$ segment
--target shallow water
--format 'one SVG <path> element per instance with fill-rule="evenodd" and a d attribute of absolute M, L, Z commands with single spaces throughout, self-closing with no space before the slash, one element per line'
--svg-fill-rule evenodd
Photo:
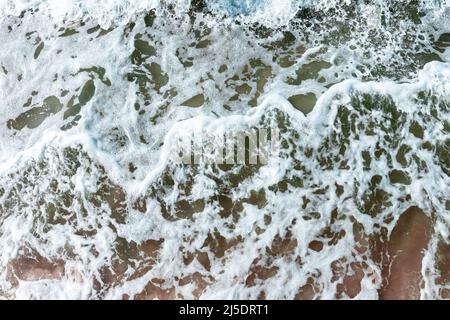
<path fill-rule="evenodd" d="M 105 1 L 63 1 L 25 0 L 0 3 L 0 35 L 4 48 L 0 53 L 0 202 L 0 295 L 5 298 L 145 299 L 160 298 L 309 299 L 450 298 L 449 256 L 450 190 L 450 3 L 446 1 L 229 0 Z M 174 161 L 169 151 L 181 137 L 203 132 L 212 135 L 256 128 L 280 130 L 280 156 L 260 165 L 207 163 L 183 165 Z M 397 252 L 404 252 L 393 265 L 395 274 L 386 269 Z M 404 273 L 399 265 L 411 266 Z M 414 288 L 405 296 L 405 287 Z"/>

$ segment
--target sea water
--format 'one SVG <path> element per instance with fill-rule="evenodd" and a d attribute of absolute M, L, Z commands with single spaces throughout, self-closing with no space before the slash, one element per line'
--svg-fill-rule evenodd
<path fill-rule="evenodd" d="M 5 298 L 114 299 L 146 297 L 240 299 L 251 298 L 294 299 L 307 284 L 315 288 L 311 298 L 378 298 L 380 266 L 369 255 L 353 250 L 359 246 L 355 226 L 369 237 L 392 231 L 402 211 L 418 205 L 433 220 L 433 235 L 423 261 L 421 298 L 442 298 L 450 283 L 437 280 L 436 260 L 439 243 L 449 242 L 450 204 L 450 2 L 443 0 L 316 0 L 95 0 L 0 0 L 0 248 L 0 295 Z M 278 129 L 281 135 L 279 157 L 258 165 L 226 165 L 210 162 L 188 165 L 174 162 L 169 151 L 180 136 L 190 136 L 196 129 L 211 134 L 251 129 Z M 336 276 L 336 268 L 350 270 L 353 263 L 366 264 L 358 294 L 351 295 L 338 289 L 343 280 Z M 30 256 L 41 263 L 41 276 L 22 276 L 12 282 L 12 262 Z"/>

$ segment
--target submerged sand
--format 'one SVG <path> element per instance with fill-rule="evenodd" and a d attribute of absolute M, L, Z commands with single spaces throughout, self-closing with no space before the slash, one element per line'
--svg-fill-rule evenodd
<path fill-rule="evenodd" d="M 376 235 L 362 236 L 360 232 L 354 235 L 359 238 L 357 242 L 360 246 L 355 250 L 368 253 L 373 260 L 381 268 L 381 285 L 378 290 L 379 299 L 386 300 L 405 300 L 420 299 L 424 281 L 422 274 L 422 267 L 425 251 L 430 244 L 433 232 L 433 218 L 417 207 L 412 207 L 402 213 L 390 235 L 385 232 Z M 17 287 L 19 282 L 30 282 L 44 280 L 61 280 L 68 271 L 65 267 L 65 262 L 61 260 L 55 261 L 49 261 L 35 252 L 30 253 L 10 261 L 8 268 L 8 278 L 12 288 Z M 343 292 L 351 298 L 356 297 L 361 290 L 361 282 L 365 273 L 373 272 L 366 263 L 350 263 L 351 267 L 344 270 L 336 265 L 332 267 L 335 274 L 335 281 L 338 282 L 336 298 Z M 152 279 L 141 293 L 133 297 L 137 299 L 178 299 L 176 287 L 166 289 L 163 285 L 167 279 Z M 450 246 L 442 240 L 439 245 L 436 269 L 439 274 L 436 280 L 442 285 L 450 284 Z M 248 271 L 248 275 L 245 281 L 247 286 L 254 286 L 257 280 L 263 281 L 272 277 L 277 273 L 277 268 L 258 265 L 257 258 Z M 278 238 L 267 251 L 268 256 L 287 256 L 292 254 L 299 243 L 288 234 L 284 239 Z M 199 273 L 195 273 L 190 276 L 179 280 L 179 286 L 193 285 L 197 288 L 193 291 L 197 298 L 214 279 L 205 278 Z M 305 286 L 299 289 L 296 299 L 307 299 L 320 298 L 320 289 L 314 283 L 314 278 L 310 278 Z M 125 276 L 109 270 L 103 270 L 103 283 L 97 283 L 97 286 L 108 288 L 113 286 Z M 195 259 L 207 268 L 210 263 L 208 255 L 200 252 L 190 257 L 186 257 L 186 264 Z M 151 242 L 139 248 L 145 256 L 154 256 L 158 249 L 158 242 Z M 231 244 L 225 240 L 218 242 L 215 250 L 216 254 L 222 255 L 228 250 L 233 250 Z M 310 249 L 317 251 L 322 249 L 320 243 L 310 243 Z M 449 293 L 444 290 L 441 294 L 441 298 L 449 298 Z M 264 299 L 266 293 L 261 291 L 259 298 Z M 375 273 L 373 280 L 377 281 Z M 130 298 L 125 295 L 124 299 Z"/>

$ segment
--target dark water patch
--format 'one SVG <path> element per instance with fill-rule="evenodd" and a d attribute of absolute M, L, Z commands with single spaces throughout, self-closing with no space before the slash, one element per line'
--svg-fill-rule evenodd
<path fill-rule="evenodd" d="M 449 47 L 450 47 L 450 33 L 443 33 L 433 45 L 435 49 L 442 53 Z"/>
<path fill-rule="evenodd" d="M 313 61 L 308 63 L 301 66 L 296 72 L 296 76 L 297 77 L 293 78 L 292 77 L 287 79 L 287 83 L 291 85 L 295 85 L 295 86 L 299 85 L 304 81 L 310 79 L 317 79 L 320 72 L 321 71 L 329 68 L 332 66 L 329 62 L 323 61 Z"/>
<path fill-rule="evenodd" d="M 42 124 L 48 117 L 59 112 L 63 106 L 57 97 L 51 96 L 44 100 L 42 106 L 38 107 L 34 107 L 18 116 L 17 118 L 8 120 L 7 127 L 10 129 L 20 130 L 26 127 L 30 129 L 36 128 Z"/>
<path fill-rule="evenodd" d="M 39 55 L 40 55 L 42 50 L 43 50 L 45 44 L 43 43 L 45 42 L 41 42 L 37 47 L 34 54 L 34 59 L 38 59 Z"/>
<path fill-rule="evenodd" d="M 399 184 L 410 185 L 411 183 L 411 177 L 405 171 L 399 170 L 394 170 L 389 173 L 389 178 L 392 184 Z"/>
<path fill-rule="evenodd" d="M 312 111 L 317 101 L 316 95 L 313 93 L 307 93 L 309 94 L 304 94 L 296 95 L 289 97 L 288 100 L 294 107 L 300 111 L 305 115 L 306 115 Z"/>
<path fill-rule="evenodd" d="M 77 74 L 84 72 L 86 72 L 92 76 L 97 75 L 98 79 L 104 84 L 107 86 L 111 86 L 112 84 L 110 79 L 106 77 L 106 72 L 105 68 L 98 66 L 94 66 L 90 68 L 81 68 Z"/>
<path fill-rule="evenodd" d="M 181 105 L 184 106 L 195 108 L 201 107 L 205 102 L 205 98 L 203 94 L 199 94 L 183 102 Z"/>
<path fill-rule="evenodd" d="M 78 115 L 82 107 L 84 106 L 94 97 L 96 89 L 94 81 L 90 78 L 83 86 L 79 95 L 79 96 L 75 95 L 70 98 L 67 104 L 66 109 L 64 113 L 64 119 L 77 116 L 78 120 L 73 119 L 71 123 L 62 127 L 66 130 L 76 125 L 79 119 Z"/>
<path fill-rule="evenodd" d="M 64 29 L 60 30 L 63 32 L 58 36 L 63 37 L 69 37 L 74 35 L 80 32 L 73 28 L 66 28 L 68 29 Z"/>
<path fill-rule="evenodd" d="M 423 139 L 424 137 L 424 130 L 420 124 L 418 122 L 414 121 L 413 121 L 410 126 L 410 127 L 409 131 L 416 137 L 420 139 Z"/>
<path fill-rule="evenodd" d="M 147 42 L 143 40 L 137 39 L 134 44 L 136 49 L 137 50 L 142 54 L 146 56 L 152 56 L 156 55 L 156 49 Z"/>
<path fill-rule="evenodd" d="M 93 80 L 89 80 L 84 84 L 83 89 L 82 87 L 78 100 L 79 98 L 79 103 L 82 105 L 84 105 L 90 101 L 93 97 L 95 93 L 96 88 Z"/>

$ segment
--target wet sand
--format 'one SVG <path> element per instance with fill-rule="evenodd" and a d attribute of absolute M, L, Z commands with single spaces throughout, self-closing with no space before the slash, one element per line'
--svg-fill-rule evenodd
<path fill-rule="evenodd" d="M 382 285 L 378 292 L 379 300 L 415 300 L 420 299 L 423 282 L 421 270 L 424 253 L 428 246 L 432 236 L 433 230 L 432 219 L 425 214 L 422 210 L 416 207 L 411 207 L 400 216 L 390 236 L 387 236 L 387 231 L 383 230 L 378 236 L 360 237 L 357 241 L 361 246 L 355 249 L 359 252 L 364 252 L 368 253 L 381 270 Z M 376 278 L 376 274 L 364 263 L 352 263 L 350 272 L 340 275 L 343 279 L 342 285 L 338 286 L 338 292 L 344 292 L 351 298 L 355 297 L 361 290 L 361 281 L 364 276 L 364 272 L 371 274 Z"/>
<path fill-rule="evenodd" d="M 420 293 L 423 283 L 421 271 L 424 252 L 428 246 L 433 232 L 433 220 L 417 207 L 412 207 L 401 215 L 390 236 L 385 232 L 376 237 L 372 236 L 367 237 L 356 228 L 355 236 L 360 247 L 355 249 L 359 252 L 368 252 L 381 269 L 382 283 L 381 287 L 378 291 L 380 300 L 401 300 L 420 299 Z M 60 280 L 65 274 L 64 262 L 60 260 L 51 261 L 40 256 L 34 253 L 11 260 L 7 268 L 7 276 L 13 288 L 18 287 L 19 281 Z M 361 290 L 361 281 L 365 273 L 370 272 L 366 263 L 352 263 L 344 270 L 338 262 L 332 266 L 337 283 L 337 299 L 344 293 L 351 298 L 356 297 Z M 168 287 L 165 279 L 152 279 L 134 299 L 169 299 L 184 298 L 178 294 L 175 286 Z M 264 281 L 274 276 L 278 272 L 278 268 L 268 266 L 261 262 L 261 258 L 256 258 L 252 263 L 245 281 L 246 287 L 253 287 L 257 281 Z M 291 255 L 298 245 L 297 240 L 289 232 L 284 238 L 276 237 L 271 247 L 266 250 L 266 258 Z M 450 284 L 450 246 L 442 241 L 438 247 L 438 255 L 436 260 L 439 276 L 437 280 L 440 285 Z M 203 292 L 214 279 L 197 272 L 178 280 L 178 286 L 193 284 L 195 288 L 193 293 L 194 297 L 199 298 Z M 142 256 L 148 259 L 141 271 L 136 273 L 135 277 L 141 276 L 152 267 L 151 259 L 155 259 L 162 241 L 148 242 L 138 247 L 136 252 L 143 252 Z M 217 256 L 223 256 L 227 250 L 232 250 L 239 240 L 228 241 L 224 238 L 211 237 L 207 245 L 212 249 L 210 254 Z M 307 299 L 320 298 L 320 289 L 314 284 L 314 278 L 310 276 L 306 285 L 299 289 L 296 299 Z M 123 273 L 126 268 L 118 268 L 114 272 L 103 270 L 103 286 L 111 287 L 123 278 Z M 206 269 L 210 269 L 210 262 L 208 253 L 199 252 L 186 256 L 184 264 L 188 265 L 195 259 Z M 311 243 L 310 249 L 318 251 L 322 249 L 319 243 Z M 449 291 L 443 290 L 441 298 L 450 298 Z M 262 299 L 266 298 L 266 293 L 261 291 L 258 298 Z M 125 295 L 124 299 L 131 298 Z M 136 253 L 135 258 L 140 255 Z"/>
<path fill-rule="evenodd" d="M 424 254 L 432 235 L 432 221 L 418 207 L 413 207 L 402 214 L 388 241 L 381 246 L 383 259 L 381 263 L 382 269 L 383 285 L 379 293 L 381 299 L 391 300 L 392 299 L 419 299 L 423 280 L 421 275 L 422 261 Z"/>
<path fill-rule="evenodd" d="M 10 261 L 7 267 L 7 277 L 12 286 L 13 287 L 17 287 L 20 281 L 36 281 L 44 279 L 51 280 L 60 280 L 65 272 L 65 266 L 63 261 L 59 260 L 51 261 L 43 257 L 36 253 L 34 253 L 26 257 L 23 256 Z"/>

